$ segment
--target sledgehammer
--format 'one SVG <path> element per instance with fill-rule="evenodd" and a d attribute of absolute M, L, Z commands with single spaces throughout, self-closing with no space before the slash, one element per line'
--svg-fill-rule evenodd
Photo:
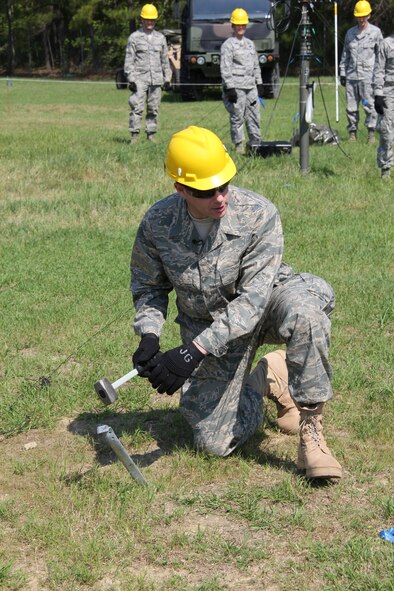
<path fill-rule="evenodd" d="M 110 405 L 117 400 L 117 388 L 119 387 L 137 375 L 138 375 L 138 370 L 134 369 L 113 383 L 111 384 L 107 378 L 103 378 L 95 383 L 94 387 L 98 395 L 102 402 L 106 405 Z"/>

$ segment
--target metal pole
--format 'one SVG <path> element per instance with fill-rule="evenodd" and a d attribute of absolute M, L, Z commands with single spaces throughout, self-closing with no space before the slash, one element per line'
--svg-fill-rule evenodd
<path fill-rule="evenodd" d="M 334 2 L 334 33 L 335 55 L 335 86 L 336 108 L 336 122 L 340 121 L 339 120 L 339 113 L 338 92 L 339 85 L 338 62 L 338 30 L 337 7 L 337 2 Z"/>
<path fill-rule="evenodd" d="M 147 482 L 116 435 L 111 427 L 107 425 L 99 425 L 97 428 L 97 435 L 106 442 L 126 468 L 134 480 L 147 487 Z"/>
<path fill-rule="evenodd" d="M 308 6 L 308 2 L 304 1 L 302 3 L 301 32 L 300 61 L 300 163 L 301 173 L 305 175 L 309 172 L 309 125 L 306 119 L 306 107 L 309 91 L 308 85 L 310 66 L 309 59 L 311 55 L 311 23 L 309 17 Z"/>

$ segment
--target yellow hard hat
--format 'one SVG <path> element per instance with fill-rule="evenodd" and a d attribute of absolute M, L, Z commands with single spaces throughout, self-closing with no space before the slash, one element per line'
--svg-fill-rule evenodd
<path fill-rule="evenodd" d="M 370 3 L 366 0 L 360 0 L 355 4 L 354 11 L 354 16 L 357 17 L 363 17 L 367 16 L 372 13 L 372 9 Z"/>
<path fill-rule="evenodd" d="M 146 4 L 142 7 L 141 11 L 140 16 L 143 19 L 150 20 L 154 20 L 158 19 L 158 12 L 156 8 L 153 4 Z"/>
<path fill-rule="evenodd" d="M 167 175 L 174 180 L 189 187 L 204 191 L 220 186 L 230 181 L 236 173 L 236 166 L 218 136 L 208 129 L 194 126 L 189 127 L 173 135 L 168 146 L 165 162 L 165 170 Z"/>
<path fill-rule="evenodd" d="M 230 22 L 233 24 L 238 25 L 244 25 L 248 24 L 249 20 L 247 12 L 244 9 L 240 8 L 235 8 L 231 14 Z"/>

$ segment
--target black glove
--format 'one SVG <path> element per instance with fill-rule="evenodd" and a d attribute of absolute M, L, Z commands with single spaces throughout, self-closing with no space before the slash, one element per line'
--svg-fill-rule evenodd
<path fill-rule="evenodd" d="M 225 89 L 225 94 L 229 102 L 234 104 L 235 103 L 237 102 L 237 94 L 235 88 Z"/>
<path fill-rule="evenodd" d="M 137 90 L 137 86 L 135 82 L 134 81 L 129 83 L 129 90 L 132 92 L 136 92 Z"/>
<path fill-rule="evenodd" d="M 167 82 L 164 82 L 163 89 L 165 91 L 169 91 L 171 87 L 171 85 L 169 81 L 165 81 Z"/>
<path fill-rule="evenodd" d="M 258 84 L 257 86 L 257 90 L 259 98 L 264 98 L 264 85 L 262 84 Z"/>
<path fill-rule="evenodd" d="M 375 109 L 378 114 L 383 115 L 384 113 L 384 108 L 387 108 L 387 104 L 384 96 L 380 96 L 378 95 L 374 97 L 374 103 Z"/>
<path fill-rule="evenodd" d="M 159 342 L 159 338 L 153 333 L 146 333 L 141 339 L 139 345 L 132 358 L 134 367 L 138 369 L 139 375 L 142 377 L 149 377 L 149 372 L 148 363 L 158 352 L 160 347 Z"/>
<path fill-rule="evenodd" d="M 342 86 L 346 86 L 346 77 L 344 76 L 340 76 L 340 83 Z"/>
<path fill-rule="evenodd" d="M 191 375 L 205 356 L 192 342 L 188 345 L 182 345 L 176 348 L 170 350 L 163 354 L 156 356 L 149 365 L 150 374 L 148 379 L 152 385 L 160 394 L 165 393 L 171 395 L 180 388 Z M 151 366 L 155 363 L 155 367 Z"/>

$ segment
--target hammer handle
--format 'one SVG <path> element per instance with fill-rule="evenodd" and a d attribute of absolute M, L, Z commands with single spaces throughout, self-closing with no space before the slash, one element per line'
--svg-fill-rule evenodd
<path fill-rule="evenodd" d="M 137 375 L 138 375 L 138 371 L 139 370 L 135 369 L 133 370 L 117 380 L 112 385 L 113 388 L 116 389 Z"/>

